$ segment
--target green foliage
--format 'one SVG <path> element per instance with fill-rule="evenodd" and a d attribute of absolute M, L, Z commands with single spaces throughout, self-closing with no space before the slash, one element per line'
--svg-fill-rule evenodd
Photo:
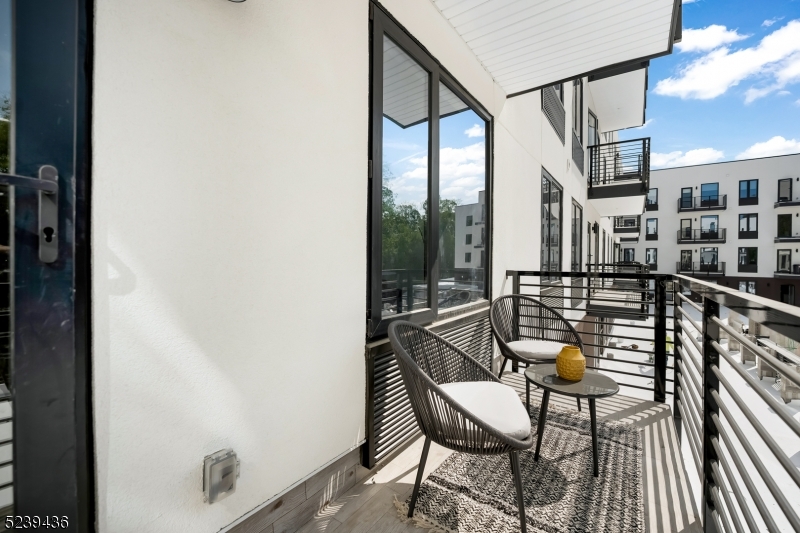
<path fill-rule="evenodd" d="M 426 232 L 428 203 L 424 202 L 420 209 L 411 204 L 397 205 L 394 193 L 387 185 L 394 177 L 388 167 L 383 168 L 382 210 L 382 245 L 383 251 L 382 270 L 406 270 L 425 271 L 427 259 L 425 244 L 427 240 Z M 442 272 L 453 269 L 455 257 L 455 209 L 457 202 L 453 200 L 440 200 L 439 240 L 440 268 Z"/>

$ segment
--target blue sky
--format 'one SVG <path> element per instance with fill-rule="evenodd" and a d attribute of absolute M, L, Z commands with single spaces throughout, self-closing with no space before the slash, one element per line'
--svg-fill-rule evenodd
<path fill-rule="evenodd" d="M 485 123 L 473 110 L 468 110 L 440 119 L 440 198 L 456 200 L 459 205 L 477 203 L 479 191 L 485 189 Z M 427 122 L 404 130 L 384 117 L 384 163 L 395 177 L 386 184 L 394 191 L 397 204 L 411 203 L 420 207 L 427 196 Z"/>
<path fill-rule="evenodd" d="M 741 0 L 683 0 L 683 42 L 677 45 L 672 55 L 652 60 L 650 64 L 647 102 L 646 127 L 619 132 L 622 139 L 650 136 L 652 140 L 652 163 L 654 167 L 671 167 L 800 152 L 800 0 L 745 1 Z"/>

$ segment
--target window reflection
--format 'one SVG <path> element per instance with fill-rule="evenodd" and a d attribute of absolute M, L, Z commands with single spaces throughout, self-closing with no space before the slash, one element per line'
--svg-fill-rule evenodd
<path fill-rule="evenodd" d="M 438 308 L 448 308 L 478 300 L 483 298 L 486 273 L 485 257 L 486 241 L 486 151 L 485 138 L 486 122 L 444 84 L 440 83 L 439 90 L 440 134 L 439 181 L 439 251 L 440 271 L 438 293 Z"/>
<path fill-rule="evenodd" d="M 429 74 L 388 37 L 384 36 L 383 99 L 383 122 L 382 259 L 382 316 L 411 311 L 429 306 L 427 294 L 427 258 L 428 144 L 429 127 L 428 112 Z"/>

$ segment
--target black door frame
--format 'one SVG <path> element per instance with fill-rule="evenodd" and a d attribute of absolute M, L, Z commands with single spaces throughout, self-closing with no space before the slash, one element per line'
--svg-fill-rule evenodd
<path fill-rule="evenodd" d="M 94 532 L 95 510 L 91 396 L 91 298 L 90 221 L 91 122 L 93 0 L 12 0 L 13 78 L 12 101 L 13 173 L 35 178 L 41 165 L 54 165 L 58 171 L 58 259 L 48 265 L 38 260 L 38 193 L 16 186 L 14 196 L 14 287 L 13 319 L 14 497 L 15 515 L 68 517 L 68 531 Z"/>

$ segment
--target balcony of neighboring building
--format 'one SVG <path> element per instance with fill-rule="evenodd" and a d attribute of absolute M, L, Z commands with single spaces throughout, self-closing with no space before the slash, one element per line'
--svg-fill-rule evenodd
<path fill-rule="evenodd" d="M 650 163 L 650 137 L 633 140 L 594 145 L 589 147 L 589 157 L 588 198 L 601 216 L 640 215 L 644 210 L 645 198 L 649 189 Z"/>
<path fill-rule="evenodd" d="M 725 275 L 726 266 L 726 262 L 712 262 L 708 263 L 702 262 L 692 262 L 678 261 L 676 264 L 676 271 L 678 274 L 693 277 L 717 277 Z"/>
<path fill-rule="evenodd" d="M 677 243 L 680 244 L 705 243 L 726 243 L 726 228 L 710 230 L 698 229 L 684 228 L 677 231 Z"/>
<path fill-rule="evenodd" d="M 727 195 L 712 194 L 714 195 L 704 195 L 693 197 L 686 196 L 678 199 L 678 212 L 702 211 L 719 210 L 725 210 L 727 207 Z"/>
<path fill-rule="evenodd" d="M 637 215 L 638 216 L 624 216 L 614 217 L 614 226 L 613 230 L 615 234 L 625 234 L 626 236 L 630 236 L 634 233 L 637 237 L 641 230 L 641 217 Z"/>

